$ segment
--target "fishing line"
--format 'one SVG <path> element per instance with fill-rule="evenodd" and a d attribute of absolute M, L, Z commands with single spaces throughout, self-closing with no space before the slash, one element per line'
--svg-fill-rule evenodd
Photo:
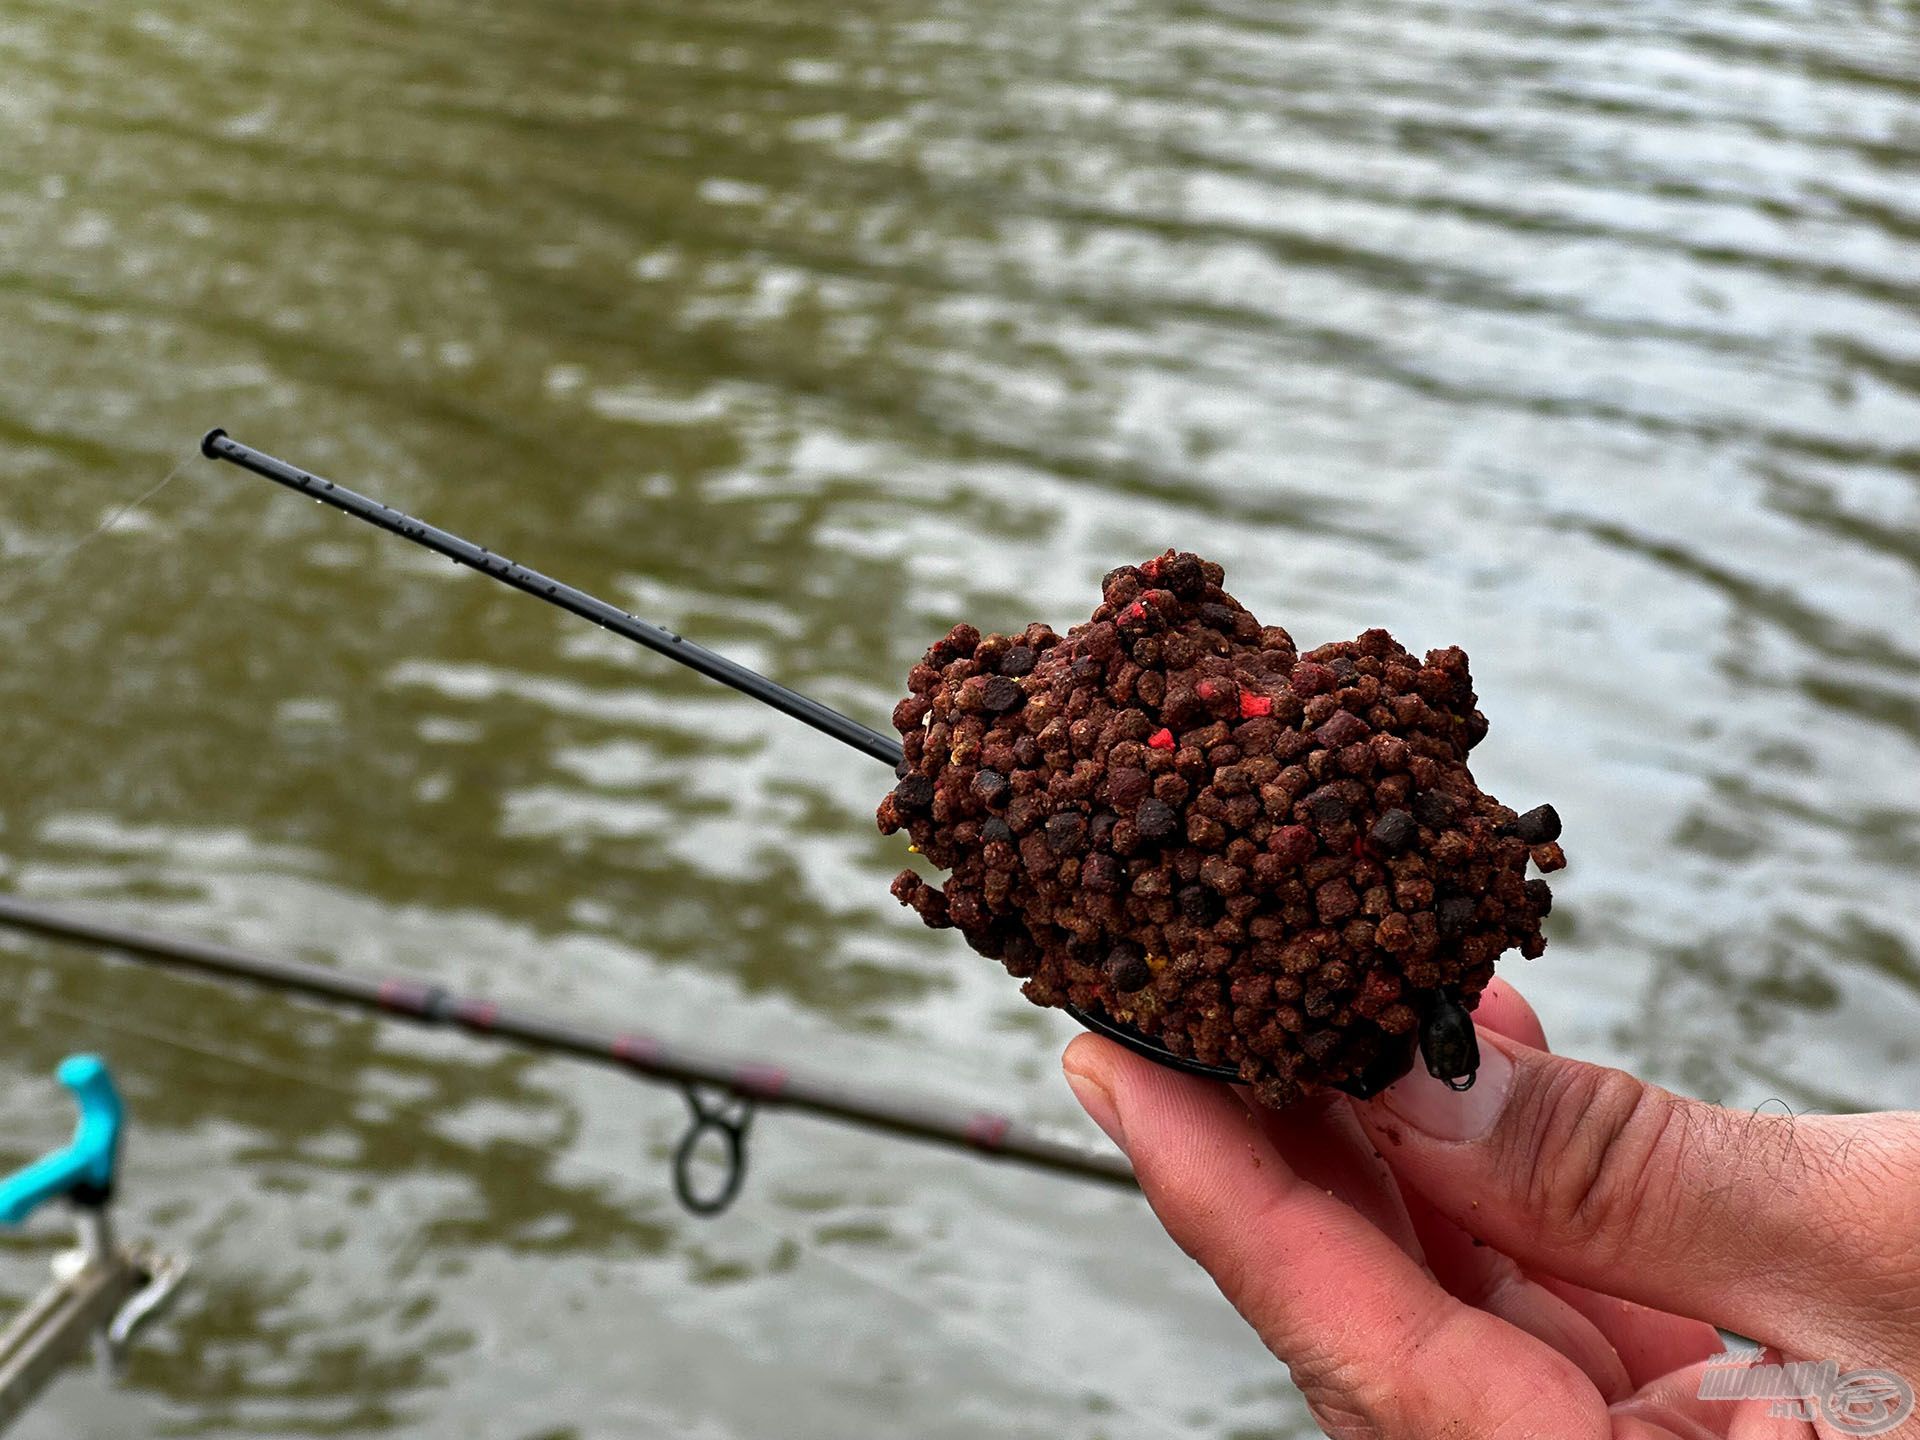
<path fill-rule="evenodd" d="M 197 446 L 180 459 L 160 481 L 113 512 L 91 531 L 62 547 L 58 547 L 17 579 L 14 584 L 0 591 L 0 602 L 9 602 L 30 585 L 45 578 L 56 565 L 63 567 L 82 549 L 112 529 L 124 519 L 154 499 L 172 483 L 200 453 Z"/>
<path fill-rule="evenodd" d="M 417 1104 L 387 1096 L 369 1097 L 364 1090 L 313 1073 L 213 1048 L 83 1007 L 28 992 L 29 976 L 24 974 L 12 990 L 11 1015 L 23 1020 L 26 1007 L 114 1035 L 155 1045 L 242 1070 L 272 1077 L 288 1084 L 361 1102 L 373 1098 L 397 1116 L 407 1117 L 424 1130 L 434 1130 L 434 1113 Z M 957 1331 L 977 1349 L 998 1353 L 1013 1364 L 1013 1373 L 1029 1375 L 1039 1371 L 1054 1380 L 1064 1395 L 1086 1392 L 1085 1381 L 1049 1364 L 1032 1351 L 1021 1348 L 977 1319 L 941 1306 L 901 1284 L 885 1278 L 749 1212 L 735 1210 L 732 1214 L 776 1241 L 790 1243 L 811 1258 L 915 1310 L 949 1333 Z M 541 1161 L 576 1166 L 640 1190 L 651 1182 L 641 1173 L 600 1160 L 542 1146 L 508 1134 L 487 1139 Z M 1145 1412 L 1125 1398 L 1105 1394 L 1101 1397 L 1157 1431 L 1169 1428 L 1168 1419 Z"/>

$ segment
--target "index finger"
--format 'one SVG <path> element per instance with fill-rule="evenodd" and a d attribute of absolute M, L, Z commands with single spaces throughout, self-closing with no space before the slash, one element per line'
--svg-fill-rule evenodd
<path fill-rule="evenodd" d="M 1158 1067 L 1100 1038 L 1080 1037 L 1069 1047 L 1063 1063 L 1076 1092 L 1132 1160 L 1143 1191 L 1172 1237 L 1202 1266 L 1293 1375 L 1321 1424 L 1335 1435 L 1363 1433 L 1393 1439 L 1431 1436 L 1450 1420 L 1472 1414 L 1485 1432 L 1552 1433 L 1568 1437 L 1609 1434 L 1605 1405 L 1573 1362 L 1539 1341 L 1451 1297 L 1401 1246 L 1329 1191 L 1303 1180 L 1287 1166 L 1258 1123 L 1228 1089 Z"/>
<path fill-rule="evenodd" d="M 1637 1387 L 1718 1353 L 1724 1348 L 1718 1332 L 1706 1322 L 1641 1305 L 1549 1275 L 1534 1275 L 1536 1281 L 1582 1314 L 1613 1348 L 1625 1367 L 1631 1384 Z M 1550 1050 L 1544 1028 L 1531 1004 L 1508 982 L 1496 976 L 1483 994 L 1474 1015 L 1476 1024 L 1535 1049 Z"/>
<path fill-rule="evenodd" d="M 1544 1028 L 1532 1006 L 1516 988 L 1502 978 L 1495 977 L 1485 989 L 1474 1012 L 1475 1023 L 1535 1049 L 1550 1050 Z"/>

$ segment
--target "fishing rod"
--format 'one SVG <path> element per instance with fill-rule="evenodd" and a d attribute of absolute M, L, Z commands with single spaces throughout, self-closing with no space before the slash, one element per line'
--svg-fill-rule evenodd
<path fill-rule="evenodd" d="M 511 561 L 486 548 L 233 439 L 224 429 L 214 428 L 200 442 L 203 455 L 235 465 L 588 620 L 789 715 L 904 774 L 902 743 L 755 671 L 565 583 Z M 1236 1083 L 1240 1077 L 1235 1067 L 1210 1064 L 1175 1054 L 1157 1041 L 1103 1015 L 1066 1002 L 1060 1008 L 1082 1026 L 1166 1067 L 1212 1079 Z"/>
<path fill-rule="evenodd" d="M 228 461 L 590 621 L 768 705 L 894 768 L 901 764 L 904 755 L 900 742 L 762 674 L 600 599 L 457 536 L 232 439 L 224 430 L 214 429 L 203 438 L 201 450 L 208 458 Z"/>
<path fill-rule="evenodd" d="M 692 1117 L 674 1152 L 673 1175 L 676 1196 L 693 1214 L 716 1214 L 733 1202 L 744 1180 L 748 1131 L 757 1107 L 784 1107 L 862 1128 L 1084 1179 L 1132 1187 L 1133 1173 L 1122 1157 L 1042 1133 L 1003 1114 L 903 1096 L 894 1090 L 798 1073 L 753 1057 L 684 1047 L 649 1033 L 600 1029 L 454 993 L 432 982 L 405 976 L 372 977 L 311 963 L 259 956 L 212 942 L 168 936 L 81 917 L 0 895 L 0 926 L 114 953 L 144 963 L 264 986 L 344 1008 L 455 1029 L 603 1064 L 681 1089 Z M 719 1188 L 703 1190 L 692 1179 L 696 1149 L 710 1135 L 722 1143 L 726 1168 Z"/>

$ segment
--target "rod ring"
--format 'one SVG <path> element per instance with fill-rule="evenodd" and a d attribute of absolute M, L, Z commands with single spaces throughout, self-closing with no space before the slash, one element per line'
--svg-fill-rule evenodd
<path fill-rule="evenodd" d="M 676 1197 L 688 1212 L 704 1217 L 719 1215 L 731 1205 L 743 1186 L 747 1162 L 746 1142 L 755 1107 L 751 1098 L 739 1098 L 713 1104 L 692 1085 L 682 1089 L 692 1118 L 674 1150 L 672 1173 Z M 719 1188 L 703 1194 L 693 1179 L 695 1156 L 701 1141 L 709 1133 L 720 1135 L 725 1153 L 725 1169 Z"/>

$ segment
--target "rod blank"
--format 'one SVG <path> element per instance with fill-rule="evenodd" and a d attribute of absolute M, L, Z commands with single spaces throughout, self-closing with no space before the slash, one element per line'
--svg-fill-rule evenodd
<path fill-rule="evenodd" d="M 900 742 L 730 659 L 586 593 L 457 536 L 242 443 L 216 427 L 202 439 L 202 452 L 209 458 L 232 463 L 590 621 L 768 705 L 894 768 L 903 758 Z"/>
<path fill-rule="evenodd" d="M 347 1008 L 393 1016 L 424 1025 L 442 1025 L 609 1065 L 664 1083 L 712 1087 L 766 1106 L 786 1107 L 860 1127 L 1086 1179 L 1131 1186 L 1134 1176 L 1123 1158 L 1042 1134 L 1005 1116 L 900 1095 L 896 1090 L 798 1073 L 751 1058 L 688 1049 L 646 1033 L 603 1030 L 458 995 L 429 982 L 407 977 L 374 978 L 311 963 L 259 956 L 206 941 L 167 936 L 79 917 L 0 895 L 0 926 L 120 954 L 136 961 L 264 986 Z"/>

